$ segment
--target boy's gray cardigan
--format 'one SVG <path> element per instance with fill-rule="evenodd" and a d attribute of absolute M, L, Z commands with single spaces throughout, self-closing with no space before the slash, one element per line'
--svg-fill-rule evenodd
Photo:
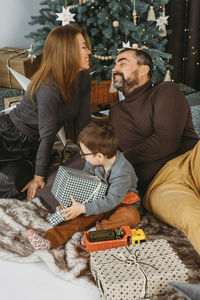
<path fill-rule="evenodd" d="M 132 192 L 137 193 L 137 177 L 134 170 L 132 166 L 120 151 L 117 151 L 117 156 L 115 161 L 111 168 L 105 173 L 103 166 L 93 166 L 88 162 L 86 162 L 84 170 L 89 173 L 97 176 L 104 182 L 109 185 L 108 186 L 107 194 L 103 197 L 101 199 L 95 200 L 89 203 L 85 203 L 86 211 L 86 216 L 99 214 L 104 212 L 108 212 L 120 204 L 123 200 L 126 194 Z M 140 204 L 140 200 L 132 205 L 139 209 Z"/>

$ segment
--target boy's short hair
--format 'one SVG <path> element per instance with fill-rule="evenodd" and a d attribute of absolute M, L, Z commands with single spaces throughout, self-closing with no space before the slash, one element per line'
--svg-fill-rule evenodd
<path fill-rule="evenodd" d="M 80 133 L 78 137 L 78 144 L 82 143 L 93 153 L 101 153 L 107 157 L 108 158 L 109 158 L 113 157 L 116 153 L 118 146 L 118 140 L 111 125 L 110 125 L 106 122 L 92 122 L 83 129 Z"/>

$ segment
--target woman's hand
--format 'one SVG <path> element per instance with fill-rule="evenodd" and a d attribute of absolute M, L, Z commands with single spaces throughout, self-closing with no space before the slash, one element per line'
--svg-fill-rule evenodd
<path fill-rule="evenodd" d="M 27 198 L 28 200 L 32 200 L 36 195 L 37 192 L 39 188 L 44 188 L 45 185 L 44 178 L 43 176 L 39 176 L 35 175 L 33 179 L 29 182 L 26 185 L 21 191 L 22 192 L 23 192 L 27 190 Z"/>
<path fill-rule="evenodd" d="M 80 215 L 81 214 L 86 212 L 85 207 L 85 205 L 78 202 L 77 202 L 73 196 L 70 196 L 71 202 L 72 200 L 72 205 L 69 207 L 65 209 L 61 209 L 63 208 L 59 206 L 58 209 L 60 208 L 61 210 L 61 217 L 66 221 L 71 220 Z"/>

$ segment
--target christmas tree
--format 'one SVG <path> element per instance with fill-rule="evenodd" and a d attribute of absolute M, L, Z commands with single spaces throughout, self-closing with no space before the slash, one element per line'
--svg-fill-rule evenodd
<path fill-rule="evenodd" d="M 45 40 L 48 34 L 55 26 L 75 22 L 86 30 L 90 38 L 92 46 L 92 64 L 93 78 L 99 80 L 110 78 L 114 59 L 120 48 L 131 47 L 135 49 L 141 49 L 149 53 L 153 59 L 154 65 L 153 83 L 162 81 L 167 70 L 172 67 L 168 65 L 171 55 L 165 52 L 165 48 L 167 41 L 167 32 L 166 28 L 168 16 L 165 16 L 165 6 L 170 0 L 67 0 L 44 0 L 39 4 L 44 7 L 39 12 L 41 16 L 32 16 L 32 21 L 28 24 L 40 24 L 42 27 L 35 32 L 30 33 L 26 38 L 30 38 L 34 40 L 33 54 L 42 50 Z"/>

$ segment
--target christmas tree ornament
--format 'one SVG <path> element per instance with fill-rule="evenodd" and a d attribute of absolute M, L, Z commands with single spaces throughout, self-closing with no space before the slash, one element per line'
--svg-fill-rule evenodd
<path fill-rule="evenodd" d="M 73 14 L 69 11 L 69 7 L 65 8 L 66 7 L 62 7 L 62 13 L 57 13 L 55 14 L 59 17 L 56 20 L 62 21 L 62 26 L 63 26 L 70 23 L 71 22 L 75 22 L 74 17 L 77 14 Z"/>
<path fill-rule="evenodd" d="M 159 27 L 159 30 L 163 31 L 160 34 L 161 37 L 165 37 L 167 35 L 166 26 L 168 24 L 168 20 L 166 20 L 170 17 L 169 16 L 165 16 L 165 8 L 163 5 L 163 11 L 161 15 L 158 19 L 156 19 L 157 24 L 155 25 Z"/>
<path fill-rule="evenodd" d="M 170 70 L 167 70 L 164 78 L 164 81 L 171 81 L 169 82 L 173 81 L 171 79 L 171 74 Z"/>
<path fill-rule="evenodd" d="M 129 41 L 126 43 L 122 42 L 122 47 L 125 48 L 132 48 L 130 45 L 130 41 Z"/>
<path fill-rule="evenodd" d="M 111 79 L 111 82 L 109 90 L 110 93 L 114 93 L 118 90 L 116 89 L 115 89 L 113 80 L 113 76 Z"/>
<path fill-rule="evenodd" d="M 133 22 L 136 26 L 137 24 L 137 14 L 136 10 L 133 10 Z"/>
<path fill-rule="evenodd" d="M 29 52 L 28 57 L 31 58 L 31 63 L 33 63 L 35 58 L 36 58 L 36 56 L 33 52 L 33 44 L 31 44 L 29 49 L 26 50 Z"/>
<path fill-rule="evenodd" d="M 132 46 L 133 49 L 138 49 L 139 47 L 137 43 L 133 43 Z"/>
<path fill-rule="evenodd" d="M 156 19 L 154 9 L 152 5 L 151 5 L 149 10 L 148 13 L 147 20 L 150 21 L 156 21 Z"/>
<path fill-rule="evenodd" d="M 127 43 L 122 42 L 122 48 L 117 49 L 118 53 L 119 52 L 126 48 L 127 49 L 138 49 L 139 50 L 145 48 L 149 48 L 145 46 L 144 46 L 140 48 L 139 49 L 139 45 L 137 43 L 133 43 L 131 47 L 130 42 L 129 40 Z"/>
<path fill-rule="evenodd" d="M 119 21 L 118 20 L 114 20 L 113 23 L 113 27 L 117 28 L 118 26 L 119 28 Z"/>
<path fill-rule="evenodd" d="M 135 7 L 135 0 L 134 0 L 133 5 L 134 3 L 134 7 L 132 15 L 133 17 L 133 22 L 136 26 L 137 24 L 137 13 Z"/>

